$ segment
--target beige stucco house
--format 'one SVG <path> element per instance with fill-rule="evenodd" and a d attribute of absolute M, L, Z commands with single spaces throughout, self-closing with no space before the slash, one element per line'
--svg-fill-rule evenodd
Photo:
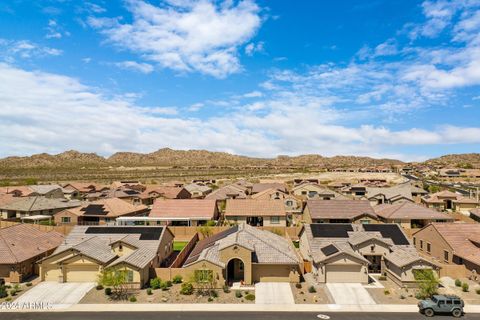
<path fill-rule="evenodd" d="M 291 243 L 286 239 L 271 232 L 258 229 L 245 224 L 241 224 L 198 242 L 189 255 L 183 266 L 187 271 L 196 272 L 213 272 L 215 281 L 219 287 L 225 284 L 230 285 L 236 281 L 247 285 L 262 281 L 273 282 L 300 282 L 299 268 L 300 260 Z"/>
<path fill-rule="evenodd" d="M 343 199 L 349 199 L 349 198 L 335 191 L 329 189 L 325 187 L 319 185 L 315 183 L 303 183 L 292 188 L 291 193 L 296 196 L 300 197 L 303 199 L 320 199 L 324 200 Z"/>
<path fill-rule="evenodd" d="M 226 202 L 226 207 L 224 216 L 226 221 L 233 224 L 240 224 L 245 223 L 254 226 L 267 226 L 276 227 L 274 226 L 285 227 L 287 224 L 287 216 L 283 200 L 274 200 L 266 199 L 268 200 L 254 199 L 228 199 Z"/>
<path fill-rule="evenodd" d="M 378 218 L 370 202 L 366 200 L 338 200 L 334 201 L 326 200 L 308 200 L 303 213 L 303 218 L 306 223 L 378 223 Z"/>
<path fill-rule="evenodd" d="M 119 226 L 111 227 L 89 226 L 76 226 L 65 239 L 64 243 L 59 246 L 52 255 L 40 261 L 40 276 L 42 281 L 75 282 L 96 282 L 102 271 L 107 268 L 117 268 L 127 271 L 127 282 L 133 287 L 141 288 L 149 281 L 150 269 L 160 266 L 161 262 L 173 252 L 173 235 L 166 227 L 129 227 Z"/>
<path fill-rule="evenodd" d="M 433 194 L 422 197 L 422 203 L 426 206 L 437 210 L 446 211 L 454 211 L 469 215 L 469 211 L 479 206 L 479 201 L 473 198 L 468 198 L 447 190 L 439 192 Z"/>

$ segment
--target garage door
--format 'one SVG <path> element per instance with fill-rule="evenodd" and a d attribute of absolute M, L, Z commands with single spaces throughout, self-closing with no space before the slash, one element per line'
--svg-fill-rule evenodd
<path fill-rule="evenodd" d="M 365 275 L 361 272 L 361 265 L 326 265 L 326 282 L 333 283 L 357 283 L 364 282 Z"/>
<path fill-rule="evenodd" d="M 57 267 L 54 267 L 50 269 L 46 269 L 42 272 L 44 272 L 44 280 L 47 281 L 63 282 L 61 269 Z"/>
<path fill-rule="evenodd" d="M 98 279 L 98 266 L 94 265 L 95 266 L 67 266 L 66 273 L 66 281 L 69 282 L 96 282 Z"/>

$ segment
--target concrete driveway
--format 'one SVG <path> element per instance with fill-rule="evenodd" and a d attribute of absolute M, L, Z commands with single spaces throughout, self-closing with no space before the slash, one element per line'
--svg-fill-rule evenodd
<path fill-rule="evenodd" d="M 290 283 L 280 283 L 266 282 L 262 282 L 255 285 L 255 304 L 278 304 L 278 305 L 295 304 L 294 299 L 290 285 Z"/>
<path fill-rule="evenodd" d="M 64 308 L 78 303 L 85 295 L 88 292 L 95 287 L 95 283 L 69 283 L 47 282 L 42 282 L 37 285 L 26 292 L 14 301 L 17 303 L 22 304 L 42 303 L 51 305 L 54 308 Z"/>
<path fill-rule="evenodd" d="M 343 305 L 367 305 L 376 304 L 376 303 L 362 284 L 358 283 L 327 283 L 327 287 L 336 304 Z"/>

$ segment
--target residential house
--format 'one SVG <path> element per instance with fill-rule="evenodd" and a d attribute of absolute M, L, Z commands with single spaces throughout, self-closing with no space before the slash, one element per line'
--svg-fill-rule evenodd
<path fill-rule="evenodd" d="M 213 221 L 219 219 L 218 209 L 215 200 L 199 199 L 157 199 L 154 203 L 148 218 L 153 218 L 157 221 L 174 226 L 191 226 L 204 225 L 209 221 Z"/>
<path fill-rule="evenodd" d="M 417 228 L 421 228 L 432 222 L 454 222 L 455 219 L 449 215 L 420 205 L 409 202 L 402 202 L 394 204 L 386 204 L 375 206 L 373 207 L 375 212 L 382 222 L 391 223 L 396 223 L 400 225 L 405 229 Z"/>
<path fill-rule="evenodd" d="M 454 211 L 462 213 L 468 215 L 470 210 L 479 207 L 479 201 L 474 198 L 468 198 L 450 191 L 446 190 L 429 195 L 424 196 L 421 200 L 424 205 L 430 208 L 438 210 L 447 211 Z"/>
<path fill-rule="evenodd" d="M 321 199 L 326 200 L 349 199 L 341 194 L 337 192 L 324 187 L 314 183 L 305 183 L 296 186 L 292 188 L 291 193 L 296 196 L 300 197 L 303 199 Z"/>
<path fill-rule="evenodd" d="M 251 194 L 253 195 L 261 192 L 268 189 L 272 189 L 277 190 L 284 193 L 287 193 L 287 188 L 285 184 L 284 183 L 280 183 L 274 182 L 272 183 L 257 183 L 253 184 Z"/>
<path fill-rule="evenodd" d="M 38 273 L 36 262 L 47 256 L 57 248 L 64 240 L 64 236 L 54 231 L 45 232 L 40 230 L 33 225 L 29 224 L 18 224 L 12 226 L 0 229 L 0 278 L 2 278 L 7 282 L 19 283 L 25 281 L 29 277 Z"/>
<path fill-rule="evenodd" d="M 287 216 L 284 204 L 282 200 L 269 200 L 247 199 L 230 199 L 226 201 L 226 207 L 224 216 L 227 221 L 231 223 L 245 223 L 254 226 L 287 226 Z"/>
<path fill-rule="evenodd" d="M 85 199 L 87 194 L 98 192 L 104 192 L 109 190 L 109 186 L 95 184 L 91 183 L 75 182 L 71 182 L 62 186 L 62 190 L 65 196 L 70 199 Z"/>
<path fill-rule="evenodd" d="M 17 186 L 2 187 L 1 193 L 10 194 L 14 195 L 16 197 L 28 197 L 41 196 L 47 198 L 64 198 L 63 194 L 62 189 L 59 185 L 54 184 L 50 185 L 39 185 Z"/>
<path fill-rule="evenodd" d="M 75 226 L 62 243 L 51 255 L 40 261 L 40 277 L 42 281 L 71 282 L 97 282 L 102 271 L 106 269 L 120 270 L 125 271 L 128 286 L 140 288 L 149 282 L 151 269 L 160 267 L 161 263 L 173 253 L 173 235 L 166 227 L 156 226 L 146 227 L 142 226 Z"/>
<path fill-rule="evenodd" d="M 112 182 L 111 187 L 111 189 L 115 190 L 120 189 L 129 189 L 136 190 L 141 192 L 145 190 L 146 188 L 141 182 L 132 180 L 125 180 L 121 181 L 116 181 Z"/>
<path fill-rule="evenodd" d="M 294 186 L 295 186 L 302 184 L 307 183 L 320 184 L 319 179 L 313 178 L 308 178 L 304 179 L 302 178 L 298 178 L 293 180 Z"/>
<path fill-rule="evenodd" d="M 350 185 L 340 189 L 340 192 L 345 195 L 352 197 L 356 199 L 363 199 L 367 193 L 367 183 L 361 182 L 359 183 Z"/>
<path fill-rule="evenodd" d="M 370 201 L 372 205 L 388 203 L 386 204 L 393 204 L 405 202 L 419 202 L 420 198 L 428 193 L 428 192 L 411 184 L 407 182 L 390 187 L 378 188 L 380 187 L 366 187 L 366 193 L 365 198 Z"/>
<path fill-rule="evenodd" d="M 64 210 L 54 214 L 54 220 L 57 225 L 61 225 L 65 224 L 70 225 L 99 225 L 114 222 L 118 217 L 131 216 L 146 216 L 149 210 L 148 210 L 147 206 L 140 204 L 132 204 L 124 201 L 118 198 L 108 198 L 106 199 L 102 199 L 91 202 L 84 202 L 81 206 Z"/>
<path fill-rule="evenodd" d="M 299 267 L 300 261 L 291 243 L 286 239 L 271 232 L 258 229 L 245 224 L 240 224 L 198 242 L 189 255 L 182 268 L 195 272 L 212 273 L 212 277 L 217 280 L 217 285 L 220 287 L 225 284 L 241 283 L 247 285 L 251 285 L 258 282 L 292 282 L 296 283 L 300 281 Z M 245 200 L 228 200 L 232 201 L 247 201 Z"/>
<path fill-rule="evenodd" d="M 77 207 L 81 205 L 81 202 L 77 200 L 68 200 L 64 198 L 47 198 L 40 196 L 33 196 L 31 197 L 19 197 L 16 201 L 0 206 L 0 213 L 3 219 L 19 219 L 32 216 L 52 216 L 56 213 L 65 209 Z"/>
<path fill-rule="evenodd" d="M 421 257 L 410 243 L 398 225 L 394 224 L 310 224 L 304 226 L 299 234 L 300 240 L 299 248 L 305 260 L 311 265 L 312 273 L 318 282 L 323 283 L 369 283 L 369 274 L 374 273 L 386 274 L 391 280 L 401 285 L 407 284 L 411 286 L 417 283 L 414 270 L 437 269 L 436 265 Z"/>
<path fill-rule="evenodd" d="M 303 214 L 304 220 L 308 223 L 360 223 L 364 224 L 371 223 L 377 223 L 378 218 L 374 210 L 369 201 L 363 200 L 338 200 L 334 201 L 324 200 L 308 200 Z"/>
<path fill-rule="evenodd" d="M 279 190 L 274 188 L 269 188 L 271 189 L 266 189 L 258 193 L 251 194 L 251 199 L 264 200 L 282 200 L 284 204 L 288 219 L 293 222 L 300 221 L 302 217 L 303 207 L 303 201 L 295 196 Z"/>
<path fill-rule="evenodd" d="M 169 199 L 190 199 L 192 196 L 188 190 L 183 187 L 173 186 L 150 186 L 139 195 L 141 202 L 145 205 L 152 206 L 156 198 Z"/>
<path fill-rule="evenodd" d="M 205 198 L 205 196 L 212 192 L 212 188 L 206 185 L 207 184 L 197 183 L 192 183 L 184 186 L 185 189 L 191 194 L 191 198 Z"/>
<path fill-rule="evenodd" d="M 211 199 L 220 201 L 224 201 L 228 199 L 246 199 L 247 197 L 247 189 L 239 186 L 237 185 L 227 185 L 216 190 L 206 196 L 205 199 Z"/>
<path fill-rule="evenodd" d="M 120 199 L 128 203 L 137 205 L 138 204 L 142 204 L 143 201 L 142 196 L 142 191 L 133 189 L 125 188 L 119 188 L 117 189 L 107 190 L 99 192 L 90 193 L 85 196 L 88 201 L 95 201 L 103 199 L 116 198 Z"/>
<path fill-rule="evenodd" d="M 418 250 L 423 252 L 441 263 L 452 264 L 463 264 L 469 270 L 475 270 L 477 273 L 480 269 L 480 223 L 432 223 L 413 234 L 413 240 L 414 244 Z"/>

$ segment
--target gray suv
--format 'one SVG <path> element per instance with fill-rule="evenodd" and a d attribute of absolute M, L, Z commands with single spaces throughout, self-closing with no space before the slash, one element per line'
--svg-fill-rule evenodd
<path fill-rule="evenodd" d="M 424 314 L 428 317 L 432 317 L 437 313 L 447 313 L 451 314 L 455 317 L 459 317 L 462 316 L 463 312 L 464 303 L 462 299 L 456 296 L 450 295 L 435 295 L 429 299 L 423 300 L 418 303 L 419 311 Z"/>

